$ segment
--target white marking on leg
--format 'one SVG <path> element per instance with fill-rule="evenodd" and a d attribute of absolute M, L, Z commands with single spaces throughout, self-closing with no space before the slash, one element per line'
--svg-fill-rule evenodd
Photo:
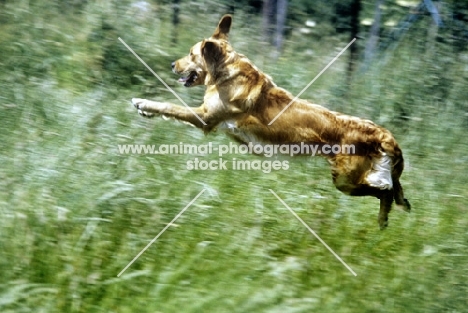
<path fill-rule="evenodd" d="M 366 178 L 367 183 L 372 187 L 378 188 L 382 190 L 389 190 L 393 188 L 393 184 L 392 180 L 391 175 L 392 164 L 391 159 L 386 153 L 382 153 L 382 156 L 377 158 L 373 158 L 373 164 L 372 169 Z"/>

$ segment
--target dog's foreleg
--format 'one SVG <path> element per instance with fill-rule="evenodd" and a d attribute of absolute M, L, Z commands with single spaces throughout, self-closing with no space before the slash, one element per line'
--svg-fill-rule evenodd
<path fill-rule="evenodd" d="M 194 108 L 189 108 L 165 102 L 158 102 L 144 99 L 132 98 L 132 103 L 141 115 L 148 117 L 152 117 L 156 114 L 160 114 L 168 117 L 172 117 L 178 120 L 189 123 L 199 128 L 204 128 L 207 123 L 203 121 L 204 115 L 204 110 L 202 106 Z"/>

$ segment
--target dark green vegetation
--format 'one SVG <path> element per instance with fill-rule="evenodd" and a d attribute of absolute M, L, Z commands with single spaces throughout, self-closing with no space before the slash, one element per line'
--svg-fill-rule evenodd
<path fill-rule="evenodd" d="M 378 57 L 366 72 L 358 68 L 348 86 L 346 79 L 346 53 L 301 96 L 345 113 L 370 118 L 393 131 L 401 145 L 408 163 L 401 180 L 414 212 L 392 211 L 388 230 L 380 231 L 377 224 L 378 202 L 375 198 L 349 198 L 333 188 L 327 163 L 321 158 L 301 158 L 290 160 L 290 170 L 265 174 L 260 171 L 188 171 L 185 164 L 195 156 L 120 155 L 117 144 L 230 143 L 222 133 L 205 136 L 198 130 L 176 122 L 139 117 L 128 101 L 135 96 L 178 102 L 116 39 L 121 36 L 188 104 L 199 105 L 203 89 L 183 89 L 170 71 L 170 62 L 183 55 L 196 40 L 209 36 L 225 8 L 213 2 L 192 3 L 182 2 L 177 45 L 171 45 L 171 7 L 167 4 L 152 3 L 152 12 L 142 14 L 127 1 L 117 3 L 88 1 L 87 5 L 68 7 L 59 2 L 2 1 L 0 12 L 0 312 L 452 312 L 466 312 L 468 287 L 467 145 L 468 51 L 455 38 L 451 28 L 436 30 L 428 16 L 413 26 L 397 47 Z M 298 93 L 349 41 L 348 35 L 336 32 L 323 15 L 309 35 L 301 35 L 297 30 L 307 17 L 295 16 L 280 59 L 273 61 L 266 46 L 258 43 L 260 16 L 236 10 L 232 36 L 232 45 L 293 93 Z M 269 191 L 270 187 L 358 274 L 354 276 L 302 226 Z M 205 187 L 205 193 L 118 279 L 117 274 Z M 372 18 L 373 2 L 365 3 L 365 13 Z M 206 155 L 204 160 L 218 159 L 216 155 Z M 356 42 L 363 49 L 365 39 Z M 301 9 L 299 3 L 290 10 Z"/>

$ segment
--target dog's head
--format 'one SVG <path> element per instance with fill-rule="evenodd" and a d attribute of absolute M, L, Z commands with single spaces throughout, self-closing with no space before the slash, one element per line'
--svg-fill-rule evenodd
<path fill-rule="evenodd" d="M 232 48 L 229 44 L 228 39 L 228 34 L 230 30 L 232 19 L 231 15 L 224 15 L 221 19 L 216 29 L 211 37 L 195 44 L 190 50 L 190 54 L 172 63 L 172 68 L 173 72 L 181 76 L 178 81 L 184 84 L 184 86 L 189 87 L 206 84 L 211 80 L 210 72 L 212 72 L 214 67 L 225 59 Z"/>

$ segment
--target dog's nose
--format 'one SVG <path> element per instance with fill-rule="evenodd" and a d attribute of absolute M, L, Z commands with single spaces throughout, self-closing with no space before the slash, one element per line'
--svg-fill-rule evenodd
<path fill-rule="evenodd" d="M 176 68 L 175 67 L 175 62 L 172 62 L 171 65 L 172 69 Z"/>

